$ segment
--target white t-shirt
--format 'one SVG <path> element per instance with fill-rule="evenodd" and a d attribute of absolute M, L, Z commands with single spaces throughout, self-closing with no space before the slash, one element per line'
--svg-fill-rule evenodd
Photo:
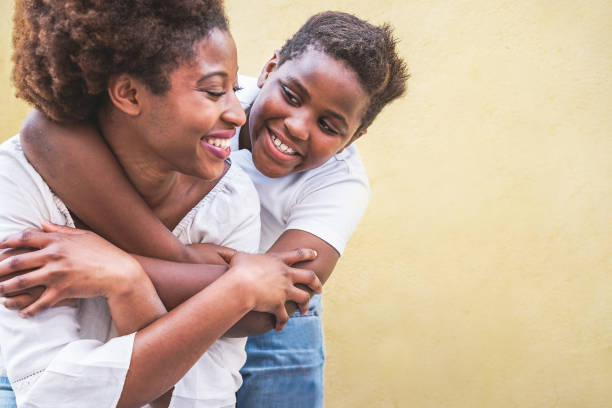
<path fill-rule="evenodd" d="M 306 231 L 322 239 L 332 246 L 341 256 L 348 241 L 366 210 L 370 195 L 370 190 L 366 172 L 356 147 L 351 145 L 331 158 L 320 167 L 278 178 L 269 178 L 258 171 L 253 162 L 251 153 L 247 149 L 239 150 L 238 132 L 232 140 L 232 160 L 240 165 L 252 180 L 258 193 L 261 204 L 261 234 L 260 251 L 265 253 L 284 231 L 294 229 Z M 250 106 L 259 93 L 255 78 L 239 75 L 239 83 L 242 88 L 236 95 L 245 109 Z"/>
<path fill-rule="evenodd" d="M 19 406 L 57 408 L 114 407 L 119 399 L 130 362 L 134 338 L 134 334 L 116 337 L 106 301 L 102 298 L 79 300 L 76 307 L 60 307 L 52 308 L 32 318 L 21 319 L 16 312 L 0 306 L 0 375 L 9 377 Z M 238 166 L 232 165 L 223 178 L 184 218 L 172 232 L 185 244 L 204 242 L 213 243 L 256 253 L 260 229 L 257 194 L 252 184 Z M 66 207 L 25 159 L 17 136 L 0 145 L 0 239 L 29 227 L 39 227 L 43 219 L 62 225 L 75 226 Z M 242 383 L 239 371 L 246 359 L 244 348 L 246 338 L 234 339 L 222 338 L 215 342 L 196 364 L 175 387 L 170 407 L 219 407 L 235 404 L 235 393 Z"/>

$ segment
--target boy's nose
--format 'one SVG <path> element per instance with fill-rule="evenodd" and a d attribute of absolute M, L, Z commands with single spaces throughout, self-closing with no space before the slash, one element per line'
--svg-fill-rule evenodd
<path fill-rule="evenodd" d="M 304 115 L 293 115 L 286 118 L 284 122 L 287 129 L 291 137 L 302 140 L 309 140 L 308 118 Z"/>

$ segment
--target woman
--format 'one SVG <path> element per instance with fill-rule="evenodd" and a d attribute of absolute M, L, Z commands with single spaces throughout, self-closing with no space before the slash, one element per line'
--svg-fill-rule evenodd
<path fill-rule="evenodd" d="M 143 267 L 154 277 L 156 269 L 166 271 L 173 266 L 159 261 L 133 258 L 92 233 L 45 224 L 42 219 L 74 227 L 73 216 L 24 157 L 18 138 L 12 138 L 0 148 L 0 189 L 3 199 L 0 205 L 0 232 L 5 246 L 39 248 L 35 257 L 30 253 L 15 254 L 4 262 L 12 268 L 38 268 L 42 253 L 47 266 L 34 273 L 57 277 L 79 276 L 62 288 L 49 284 L 41 299 L 60 297 L 83 298 L 76 305 L 53 308 L 32 318 L 20 319 L 14 311 L 0 307 L 0 346 L 4 368 L 15 391 L 18 405 L 50 406 L 140 406 L 161 396 L 176 384 L 172 405 L 189 404 L 196 400 L 207 406 L 232 406 L 244 340 L 214 342 L 252 309 L 275 314 L 279 330 L 287 319 L 284 302 L 295 301 L 305 310 L 309 294 L 293 286 L 300 282 L 319 292 L 321 284 L 312 272 L 290 268 L 278 258 L 238 254 L 228 259 L 229 267 L 191 268 L 207 278 L 211 284 L 167 314 Z M 110 149 L 139 193 L 185 244 L 207 241 L 253 249 L 258 226 L 257 201 L 253 187 L 235 166 L 227 166 L 226 142 L 245 117 L 233 93 L 237 66 L 235 49 L 220 3 L 211 1 L 178 1 L 172 2 L 116 0 L 112 3 L 75 1 L 53 2 L 40 1 L 18 2 L 15 17 L 15 81 L 19 94 L 56 122 L 95 120 Z M 209 389 L 202 398 L 192 383 L 214 369 L 218 384 L 205 382 Z M 21 275 L 5 282 L 4 291 L 27 288 L 33 279 Z M 287 262 L 312 259 L 313 252 L 305 250 L 285 256 Z M 216 217 L 225 211 L 233 211 L 225 220 Z M 42 227 L 46 233 L 36 229 L 20 232 L 24 227 Z"/>
<path fill-rule="evenodd" d="M 396 53 L 393 36 L 388 26 L 377 27 L 347 13 L 327 12 L 313 16 L 265 65 L 258 80 L 241 77 L 238 95 L 243 106 L 249 110 L 248 123 L 232 141 L 233 150 L 244 149 L 232 155 L 234 162 L 240 164 L 255 183 L 262 205 L 262 235 L 260 251 L 276 251 L 303 245 L 317 249 L 318 257 L 304 265 L 314 270 L 323 282 L 328 278 L 367 205 L 369 188 L 361 160 L 351 143 L 362 135 L 383 107 L 403 93 L 407 76 L 405 65 Z M 127 183 L 115 182 L 113 189 L 120 200 L 108 201 L 96 192 L 97 174 L 112 174 L 113 181 L 121 178 L 121 171 L 93 128 L 57 126 L 34 114 L 27 123 L 22 134 L 28 157 L 72 208 L 97 231 L 102 232 L 120 246 L 144 254 L 181 260 L 184 256 L 180 244 L 155 217 Z M 239 406 L 321 406 L 323 401 L 322 382 L 323 355 L 320 316 L 320 301 L 317 296 L 312 302 L 309 316 L 291 320 L 283 332 L 249 337 L 247 366 L 243 369 L 244 384 L 239 393 Z M 38 310 L 38 305 L 27 294 L 10 302 L 10 307 Z M 76 151 L 68 157 L 75 171 L 66 172 L 53 157 Z M 253 324 L 248 334 L 265 332 L 271 328 L 270 323 L 264 319 L 260 325 Z M 123 232 L 135 219 L 143 230 Z M 138 237 L 152 234 L 163 238 L 154 242 L 144 241 Z M 43 142 L 36 136 L 40 131 L 46 135 Z M 88 155 L 99 159 L 92 165 Z M 123 208 L 135 208 L 128 215 Z"/>

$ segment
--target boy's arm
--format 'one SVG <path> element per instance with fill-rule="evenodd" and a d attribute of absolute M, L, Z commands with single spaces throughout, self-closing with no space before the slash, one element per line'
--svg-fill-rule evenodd
<path fill-rule="evenodd" d="M 59 125 L 48 120 L 39 112 L 33 111 L 24 123 L 21 134 L 23 148 L 30 161 L 52 188 L 85 223 L 120 247 L 130 252 L 157 258 L 180 261 L 192 261 L 194 256 L 186 252 L 179 240 L 158 220 L 132 186 L 96 129 L 91 125 Z M 143 266 L 151 278 L 166 306 L 170 309 L 194 294 L 196 290 L 174 290 L 173 285 L 179 283 L 185 289 L 205 286 L 211 282 L 201 265 L 171 265 L 149 260 Z M 313 234 L 297 229 L 289 229 L 282 234 L 269 251 L 274 252 L 311 245 L 319 254 L 314 263 L 298 266 L 311 268 L 323 282 L 328 278 L 339 257 L 335 249 L 322 239 Z M 266 332 L 274 327 L 273 316 L 252 312 L 227 334 L 241 336 Z M 111 186 L 106 185 L 104 194 L 98 187 L 102 176 L 114 181 Z M 164 267 L 171 267 L 175 278 L 166 275 Z M 155 240 L 143 240 L 143 236 L 161 237 Z M 290 312 L 296 310 L 295 305 L 288 305 Z M 107 200 L 110 193 L 115 200 Z M 128 224 L 136 228 L 122 228 Z M 123 209 L 130 208 L 129 214 Z"/>
<path fill-rule="evenodd" d="M 157 292 L 164 304 L 169 310 L 173 309 L 209 285 L 224 274 L 228 270 L 228 265 L 191 264 L 174 262 L 139 256 L 134 256 L 141 265 L 153 283 Z"/>
<path fill-rule="evenodd" d="M 350 237 L 361 219 L 369 202 L 370 190 L 363 166 L 355 148 L 351 147 L 342 157 L 325 165 L 295 187 L 295 193 L 290 202 L 286 203 L 286 220 L 285 230 L 269 249 L 268 253 L 283 251 L 296 245 L 303 245 L 315 249 L 319 255 L 312 261 L 300 263 L 296 267 L 312 269 L 323 283 L 329 278 Z M 260 188 L 260 198 L 264 207 L 276 198 L 272 195 L 268 194 L 267 190 Z M 288 310 L 290 314 L 296 310 L 295 305 L 288 304 Z"/>
<path fill-rule="evenodd" d="M 303 262 L 295 265 L 295 267 L 304 268 L 312 270 L 316 273 L 322 284 L 328 279 L 334 268 L 339 258 L 338 252 L 324 240 L 315 235 L 305 231 L 295 229 L 291 229 L 284 232 L 276 241 L 268 251 L 268 253 L 281 252 L 287 251 L 289 248 L 306 247 L 316 250 L 318 255 L 316 259 L 307 262 Z"/>
<path fill-rule="evenodd" d="M 327 280 L 334 268 L 340 256 L 333 247 L 319 237 L 304 231 L 298 230 L 286 230 L 272 246 L 267 253 L 271 254 L 302 246 L 311 248 L 317 251 L 317 257 L 311 261 L 296 263 L 293 267 L 303 268 L 311 270 L 317 275 L 322 284 Z M 242 337 L 264 333 L 273 329 L 275 322 L 274 317 L 269 314 L 257 312 L 250 312 L 236 325 L 226 333 L 226 337 Z M 289 315 L 293 315 L 297 309 L 297 305 L 293 302 L 288 302 L 285 306 Z M 312 297 L 313 293 L 306 287 L 299 285 L 300 288 L 309 292 Z"/>
<path fill-rule="evenodd" d="M 295 248 L 295 245 L 303 245 L 317 251 L 317 257 L 313 260 L 299 263 L 293 266 L 295 267 L 313 270 L 323 285 L 331 274 L 339 258 L 339 254 L 335 249 L 322 239 L 308 232 L 300 230 L 287 230 L 281 235 L 268 251 L 268 253 L 283 252 L 290 248 Z M 297 305 L 292 302 L 286 304 L 287 311 L 291 316 L 297 309 Z M 308 291 L 312 297 L 314 293 L 301 285 L 300 288 Z M 266 322 L 261 322 L 258 324 L 266 324 Z M 271 323 L 267 323 L 268 327 Z"/>
<path fill-rule="evenodd" d="M 38 111 L 33 109 L 29 114 L 23 124 L 20 133 L 22 147 L 29 161 L 51 188 L 77 216 L 96 232 L 126 251 L 146 256 L 183 262 L 195 261 L 195 252 L 181 243 L 152 212 L 135 190 L 94 125 L 90 123 L 72 124 L 59 124 L 51 121 Z M 155 240 L 141 238 L 156 236 Z"/>

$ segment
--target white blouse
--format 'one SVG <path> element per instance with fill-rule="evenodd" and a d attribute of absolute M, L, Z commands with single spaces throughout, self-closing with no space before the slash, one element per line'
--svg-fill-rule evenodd
<path fill-rule="evenodd" d="M 114 407 L 119 399 L 130 362 L 134 338 L 134 334 L 117 337 L 106 302 L 103 298 L 81 299 L 76 305 L 52 308 L 32 318 L 21 319 L 16 312 L 0 306 L 0 375 L 8 376 L 14 390 L 18 406 L 37 407 Z M 211 191 L 186 215 L 173 232 L 185 244 L 207 242 L 222 245 L 249 252 L 257 252 L 260 234 L 259 203 L 256 191 L 246 175 L 235 164 Z M 16 135 L 0 146 L 0 239 L 29 227 L 40 227 L 41 220 L 45 219 L 57 224 L 74 226 L 67 208 L 51 190 L 25 158 Z M 211 346 L 196 364 L 174 388 L 171 407 L 221 407 L 235 404 L 235 392 L 242 383 L 239 371 L 246 358 L 244 347 L 246 339 L 221 338 Z"/>

